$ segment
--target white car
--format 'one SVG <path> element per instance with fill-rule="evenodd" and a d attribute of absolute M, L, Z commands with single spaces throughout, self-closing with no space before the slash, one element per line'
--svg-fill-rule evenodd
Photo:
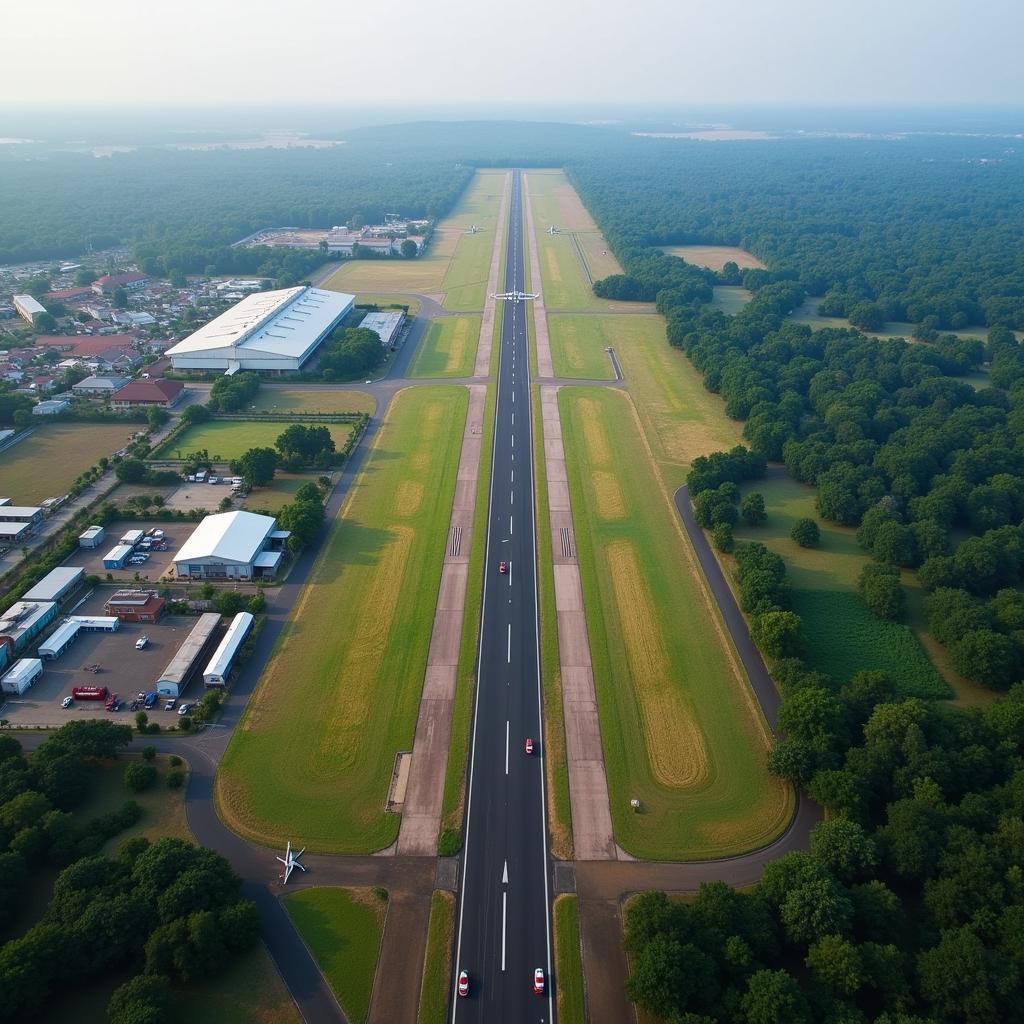
<path fill-rule="evenodd" d="M 149 641 L 148 636 L 142 634 L 137 640 L 134 647 L 138 650 L 143 650 L 147 646 Z"/>
<path fill-rule="evenodd" d="M 171 711 L 175 709 L 177 703 L 175 698 L 171 698 L 165 702 L 164 709 L 166 711 Z"/>
<path fill-rule="evenodd" d="M 188 703 L 183 703 L 178 709 L 178 715 L 185 715 L 189 713 L 192 709 L 192 705 Z"/>
<path fill-rule="evenodd" d="M 62 707 L 66 709 L 72 706 L 73 702 L 73 697 L 69 695 L 64 698 L 62 702 Z"/>

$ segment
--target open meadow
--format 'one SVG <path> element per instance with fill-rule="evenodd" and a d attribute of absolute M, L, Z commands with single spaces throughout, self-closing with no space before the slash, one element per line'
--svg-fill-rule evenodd
<path fill-rule="evenodd" d="M 628 318 L 623 317 L 570 314 L 553 314 L 548 317 L 549 337 L 555 377 L 572 379 L 613 380 L 615 375 L 607 347 L 617 344 L 621 322 Z"/>
<path fill-rule="evenodd" d="M 296 473 L 277 471 L 271 486 L 254 488 L 238 503 L 242 508 L 254 511 L 263 511 L 276 515 L 284 505 L 292 501 L 297 490 L 306 483 L 315 483 L 320 474 L 316 472 Z"/>
<path fill-rule="evenodd" d="M 733 262 L 741 269 L 766 269 L 766 265 L 758 258 L 751 253 L 739 247 L 712 245 L 680 245 L 661 247 L 665 253 L 679 257 L 693 265 L 721 272 L 727 262 Z"/>
<path fill-rule="evenodd" d="M 763 764 L 769 741 L 768 729 L 711 603 L 671 506 L 659 485 L 629 398 L 616 390 L 574 387 L 560 392 L 559 401 L 616 841 L 633 855 L 656 859 L 700 859 L 726 856 L 760 847 L 779 834 L 791 818 L 795 803 L 791 788 L 768 775 Z M 642 801 L 639 814 L 629 810 L 633 797 Z"/>
<path fill-rule="evenodd" d="M 215 420 L 193 426 L 161 448 L 156 457 L 166 459 L 183 459 L 195 452 L 205 449 L 213 461 L 234 460 L 253 447 L 274 447 L 276 439 L 292 424 L 279 421 L 254 421 Z M 325 423 L 335 443 L 336 450 L 341 450 L 354 430 L 352 423 Z"/>
<path fill-rule="evenodd" d="M 425 386 L 400 392 L 394 399 L 340 516 L 331 523 L 307 583 L 225 755 L 217 779 L 217 801 L 223 817 L 238 833 L 274 847 L 288 837 L 319 852 L 364 853 L 386 847 L 396 838 L 400 819 L 384 810 L 396 753 L 412 747 L 444 552 L 442 542 L 450 516 L 468 398 L 464 387 Z M 267 772 L 270 765 L 288 765 L 288 771 Z"/>
<path fill-rule="evenodd" d="M 388 903 L 370 889 L 323 887 L 303 889 L 283 896 L 284 906 L 327 980 L 351 1024 L 364 1024 L 367 1018 Z"/>
<path fill-rule="evenodd" d="M 395 293 L 445 294 L 445 307 L 456 310 L 479 310 L 483 308 L 498 214 L 507 172 L 499 170 L 477 171 L 453 212 L 439 223 L 424 256 L 408 260 L 398 259 L 348 260 L 324 282 L 323 287 L 331 290 L 355 293 L 361 302 L 376 297 L 394 297 Z M 468 232 L 474 223 L 479 230 L 474 235 Z"/>
<path fill-rule="evenodd" d="M 422 340 L 409 371 L 409 377 L 420 378 L 466 377 L 473 375 L 481 325 L 481 316 L 455 316 L 434 318 Z"/>
<path fill-rule="evenodd" d="M 286 388 L 262 386 L 252 404 L 253 411 L 260 413 L 304 414 L 373 413 L 376 405 L 374 398 L 365 392 L 335 388 L 304 388 L 300 385 Z"/>
<path fill-rule="evenodd" d="M 33 432 L 0 455 L 0 495 L 11 498 L 13 504 L 30 505 L 65 494 L 79 474 L 93 465 L 103 456 L 113 456 L 141 426 L 133 423 L 114 424 L 106 423 L 34 423 L 40 417 L 33 417 Z"/>
<path fill-rule="evenodd" d="M 886 622 L 871 613 L 855 591 L 861 568 L 871 560 L 857 544 L 855 530 L 820 520 L 815 509 L 813 489 L 792 479 L 784 470 L 773 470 L 768 478 L 746 484 L 742 490 L 763 493 L 769 520 L 759 527 L 736 526 L 736 540 L 762 542 L 784 557 L 792 589 L 792 608 L 803 618 L 806 649 L 805 658 L 811 666 L 844 683 L 858 670 L 885 670 L 896 680 L 899 692 L 907 696 L 950 697 L 950 688 L 937 671 L 910 624 Z M 789 537 L 795 520 L 806 517 L 816 519 L 821 530 L 821 542 L 818 548 L 802 548 Z M 904 573 L 903 585 L 917 588 L 912 574 Z"/>

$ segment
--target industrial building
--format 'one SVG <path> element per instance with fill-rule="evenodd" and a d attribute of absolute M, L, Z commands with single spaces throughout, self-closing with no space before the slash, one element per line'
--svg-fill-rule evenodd
<path fill-rule="evenodd" d="M 103 559 L 103 565 L 105 569 L 121 569 L 129 556 L 133 553 L 134 549 L 130 544 L 119 543 L 106 554 Z"/>
<path fill-rule="evenodd" d="M 234 618 L 204 671 L 204 683 L 207 688 L 224 688 L 234 660 L 250 632 L 255 620 L 253 614 L 246 612 L 240 612 Z"/>
<path fill-rule="evenodd" d="M 299 370 L 322 342 L 354 306 L 354 295 L 301 286 L 251 294 L 167 351 L 175 370 L 222 371 L 229 374 L 244 370 L 286 372 Z"/>
<path fill-rule="evenodd" d="M 32 527 L 26 523 L 8 523 L 0 522 L 0 548 L 7 548 L 20 545 L 32 535 Z"/>
<path fill-rule="evenodd" d="M 128 272 L 119 274 L 102 276 L 92 283 L 91 288 L 93 292 L 99 295 L 107 295 L 112 294 L 114 290 L 120 287 L 130 291 L 144 287 L 148 282 L 147 275 L 137 272 Z"/>
<path fill-rule="evenodd" d="M 70 616 L 44 641 L 38 646 L 39 658 L 50 660 L 58 658 L 75 640 L 79 632 L 114 632 L 119 629 L 120 621 L 117 617 L 84 616 Z"/>
<path fill-rule="evenodd" d="M 0 505 L 0 523 L 24 523 L 32 526 L 40 524 L 44 518 L 44 512 L 41 506 L 19 506 L 11 504 Z"/>
<path fill-rule="evenodd" d="M 31 295 L 23 294 L 13 296 L 13 301 L 14 307 L 18 314 L 29 324 L 34 324 L 36 316 L 46 312 L 45 307 L 41 304 Z"/>
<path fill-rule="evenodd" d="M 78 588 L 84 579 L 85 571 L 82 567 L 58 567 L 53 570 L 23 595 L 23 600 L 36 601 L 52 601 L 57 602 Z"/>
<path fill-rule="evenodd" d="M 126 531 L 121 537 L 119 543 L 123 545 L 129 545 L 133 547 L 137 546 L 143 539 L 145 535 L 145 531 L 136 528 Z"/>
<path fill-rule="evenodd" d="M 205 613 L 200 616 L 196 625 L 179 648 L 172 660 L 156 682 L 156 691 L 163 696 L 180 697 L 184 691 L 197 664 L 213 644 L 221 617 L 218 613 Z"/>
<path fill-rule="evenodd" d="M 67 410 L 70 406 L 70 402 L 66 400 L 51 399 L 38 402 L 32 409 L 32 415 L 40 416 L 51 415 L 57 415 Z"/>
<path fill-rule="evenodd" d="M 366 314 L 359 326 L 374 331 L 380 339 L 382 346 L 388 348 L 396 342 L 401 331 L 405 318 L 405 313 L 401 311 L 390 311 L 388 312 L 371 312 Z"/>
<path fill-rule="evenodd" d="M 287 531 L 279 531 L 274 517 L 242 511 L 234 511 L 207 516 L 179 549 L 174 561 L 175 573 L 178 578 L 197 579 L 237 579 L 270 578 L 275 574 L 283 557 L 282 547 L 290 535 Z"/>
<path fill-rule="evenodd" d="M 42 662 L 38 659 L 24 658 L 15 663 L 10 670 L 5 674 L 0 682 L 0 688 L 5 693 L 20 695 L 25 693 L 42 672 Z"/>
<path fill-rule="evenodd" d="M 51 602 L 17 601 L 4 612 L 0 614 L 0 643 L 9 644 L 14 654 L 18 653 L 56 617 L 57 605 Z"/>
<path fill-rule="evenodd" d="M 104 606 L 104 610 L 109 615 L 116 616 L 121 622 L 145 622 L 152 623 L 158 621 L 164 610 L 165 602 L 155 591 L 139 590 L 118 590 L 108 599 Z"/>
<path fill-rule="evenodd" d="M 103 541 L 105 537 L 105 531 L 104 527 L 97 525 L 92 525 L 79 535 L 78 541 L 80 547 L 89 549 L 98 547 Z"/>

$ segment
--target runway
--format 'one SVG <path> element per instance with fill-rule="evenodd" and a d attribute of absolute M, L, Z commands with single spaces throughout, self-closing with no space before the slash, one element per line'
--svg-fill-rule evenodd
<path fill-rule="evenodd" d="M 539 661 L 533 461 L 526 301 L 505 300 L 503 307 L 478 672 L 453 975 L 452 1022 L 522 1023 L 554 1021 L 550 908 L 551 884 L 547 837 Z M 521 175 L 514 172 L 504 287 L 506 292 L 525 290 Z M 470 996 L 461 999 L 454 993 L 459 970 L 469 972 Z M 543 996 L 534 994 L 533 973 L 539 966 L 547 979 Z M 534 740 L 534 754 L 525 754 L 526 738 Z"/>

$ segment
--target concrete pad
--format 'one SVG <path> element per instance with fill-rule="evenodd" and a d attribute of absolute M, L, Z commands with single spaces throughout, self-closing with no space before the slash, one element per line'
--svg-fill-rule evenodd
<path fill-rule="evenodd" d="M 567 703 L 565 709 L 567 744 L 567 756 L 572 760 L 583 762 L 600 762 L 603 755 L 599 721 L 596 703 L 590 702 Z M 571 729 L 568 723 L 572 720 Z"/>
<path fill-rule="evenodd" d="M 555 605 L 557 611 L 583 611 L 583 600 L 580 576 L 578 569 L 572 564 L 559 564 L 554 566 Z"/>
<path fill-rule="evenodd" d="M 468 566 L 462 562 L 457 563 L 449 561 L 444 565 L 438 594 L 437 609 L 458 611 L 463 607 L 466 583 L 468 575 Z"/>
<path fill-rule="evenodd" d="M 548 490 L 549 505 L 552 510 L 561 511 L 569 511 L 571 508 L 568 484 L 563 481 L 549 481 Z"/>
<path fill-rule="evenodd" d="M 562 668 L 561 673 L 563 696 L 563 702 L 566 707 L 571 703 L 593 703 L 594 683 L 590 666 L 580 665 L 578 666 L 566 666 Z"/>
<path fill-rule="evenodd" d="M 583 611 L 557 612 L 561 661 L 564 666 L 590 666 L 591 662 L 585 614 Z"/>
<path fill-rule="evenodd" d="M 456 674 L 457 664 L 445 664 L 435 663 L 427 665 L 423 692 L 421 701 L 444 699 L 453 699 L 456 685 Z"/>
<path fill-rule="evenodd" d="M 597 761 L 569 761 L 570 788 L 573 804 L 573 829 L 575 857 L 576 861 L 597 860 L 615 860 L 616 848 L 612 834 L 612 825 L 607 795 L 607 786 L 603 760 Z"/>

